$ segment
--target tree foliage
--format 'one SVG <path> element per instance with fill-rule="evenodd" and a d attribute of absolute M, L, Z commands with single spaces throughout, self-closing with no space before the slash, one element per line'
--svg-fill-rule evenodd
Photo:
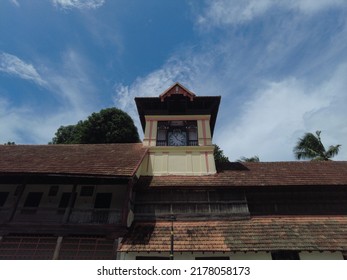
<path fill-rule="evenodd" d="M 111 143 L 135 143 L 140 141 L 137 129 L 131 117 L 126 113 L 116 108 L 108 108 L 100 111 L 100 112 L 91 114 L 86 120 L 80 121 L 75 125 L 61 126 L 57 131 L 51 143 L 54 144 L 88 144 Z"/>
<path fill-rule="evenodd" d="M 316 135 L 309 133 L 305 133 L 303 137 L 299 139 L 296 145 L 293 150 L 293 151 L 297 160 L 306 159 L 326 161 L 331 159 L 333 157 L 338 154 L 341 145 L 330 146 L 327 151 L 321 141 L 320 135 L 322 131 L 316 131 Z"/>
<path fill-rule="evenodd" d="M 221 150 L 219 146 L 215 144 L 214 145 L 214 157 L 215 161 L 217 164 L 222 163 L 226 163 L 230 162 L 228 158 L 228 157 L 225 156 L 223 150 Z"/>
<path fill-rule="evenodd" d="M 238 161 L 239 162 L 260 162 L 260 160 L 258 156 L 256 155 L 254 156 L 249 158 L 245 157 L 241 157 Z"/>

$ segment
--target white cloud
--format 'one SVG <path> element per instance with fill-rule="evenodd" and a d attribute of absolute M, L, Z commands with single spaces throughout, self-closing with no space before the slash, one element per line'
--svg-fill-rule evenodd
<path fill-rule="evenodd" d="M 324 48 L 324 52 L 320 51 L 314 56 L 300 57 L 300 62 L 290 59 L 297 46 L 305 45 L 307 30 L 290 29 L 291 21 L 286 29 L 274 30 L 270 39 L 261 46 L 248 46 L 243 49 L 233 49 L 239 46 L 233 37 L 228 37 L 216 44 L 199 52 L 182 54 L 171 62 L 165 64 L 159 69 L 144 77 L 136 79 L 131 85 L 121 85 L 116 86 L 115 105 L 130 112 L 140 129 L 133 99 L 137 96 L 157 96 L 175 81 L 180 82 L 199 95 L 223 95 L 214 135 L 214 142 L 222 148 L 230 160 L 236 160 L 243 156 L 249 157 L 258 155 L 262 161 L 277 161 L 294 160 L 292 150 L 298 138 L 306 132 L 322 131 L 323 142 L 326 146 L 342 144 L 341 152 L 336 159 L 347 160 L 347 127 L 345 123 L 347 112 L 344 107 L 347 102 L 346 90 L 347 86 L 347 58 L 345 54 L 346 42 L 344 38 L 347 30 L 346 26 L 333 36 Z M 282 78 L 278 78 L 271 67 L 288 67 L 297 62 L 301 64 L 290 74 L 284 73 Z M 271 75 L 266 75 L 261 71 L 268 66 Z M 274 43 L 278 45 L 275 52 L 268 47 Z M 310 33 L 310 39 L 320 35 Z M 281 37 L 282 32 L 287 35 Z M 318 51 L 311 48 L 312 52 Z"/>
<path fill-rule="evenodd" d="M 127 112 L 133 119 L 140 132 L 140 124 L 134 100 L 135 97 L 155 97 L 159 95 L 172 84 L 179 81 L 186 84 L 189 82 L 187 77 L 191 74 L 192 68 L 185 63 L 180 62 L 174 59 L 172 59 L 162 68 L 151 73 L 145 77 L 140 77 L 135 80 L 133 84 L 127 85 L 119 84 L 115 85 L 115 94 L 113 99 L 115 106 Z"/>
<path fill-rule="evenodd" d="M 18 7 L 20 7 L 20 5 L 18 1 L 16 0 L 10 0 L 11 3 Z"/>
<path fill-rule="evenodd" d="M 62 68 L 52 67 L 46 67 L 41 69 L 41 76 L 37 71 L 34 65 L 25 62 L 16 56 L 6 53 L 0 53 L 0 71 L 23 79 L 32 81 L 48 90 L 48 91 L 57 95 L 63 101 L 65 100 L 66 105 L 73 108 L 78 111 L 89 106 L 90 98 L 96 90 L 90 80 L 88 73 L 89 66 L 86 60 L 81 57 L 75 50 L 71 49 L 64 52 L 62 56 L 61 63 Z"/>
<path fill-rule="evenodd" d="M 46 83 L 42 78 L 33 65 L 25 62 L 16 56 L 6 53 L 0 53 L 0 71 L 1 71 L 10 75 L 16 76 L 26 80 L 28 80 L 32 81 L 41 86 L 47 85 L 46 84 Z"/>
<path fill-rule="evenodd" d="M 61 101 L 65 101 L 67 107 L 73 108 L 77 116 L 78 115 L 84 115 L 85 111 L 89 111 L 94 104 L 95 104 L 94 95 L 97 91 L 93 83 L 88 71 L 91 67 L 85 59 L 74 49 L 69 49 L 64 52 L 61 59 L 61 68 L 55 68 L 51 67 L 45 71 L 45 77 L 49 84 L 49 90 L 61 98 Z"/>
<path fill-rule="evenodd" d="M 217 141 L 232 161 L 244 156 L 249 157 L 257 154 L 262 161 L 277 160 L 294 160 L 292 150 L 298 138 L 306 132 L 322 131 L 323 142 L 326 146 L 342 144 L 341 154 L 337 159 L 346 159 L 347 139 L 347 130 L 345 121 L 347 117 L 345 106 L 347 99 L 345 92 L 347 85 L 347 64 L 342 64 L 336 70 L 332 77 L 328 80 L 313 86 L 294 78 L 275 83 L 269 83 L 267 87 L 257 92 L 243 107 L 240 116 L 228 122 L 226 119 L 222 120 L 223 126 L 219 128 L 219 133 L 216 138 Z"/>
<path fill-rule="evenodd" d="M 55 131 L 62 125 L 75 124 L 80 120 L 84 119 L 94 111 L 99 110 L 98 103 L 96 99 L 97 90 L 93 84 L 89 70 L 90 66 L 86 60 L 73 49 L 69 49 L 62 54 L 61 67 L 53 66 L 46 62 L 46 67 L 41 69 L 41 73 L 44 80 L 37 73 L 34 66 L 27 67 L 27 64 L 23 62 L 14 56 L 5 55 L 5 61 L 9 60 L 15 63 L 11 63 L 0 63 L 1 69 L 6 69 L 5 73 L 9 73 L 8 69 L 12 69 L 10 73 L 24 79 L 28 79 L 33 80 L 37 83 L 44 84 L 45 91 L 55 99 L 56 105 L 51 111 L 43 110 L 38 113 L 40 109 L 32 107 L 32 105 L 16 107 L 8 100 L 4 98 L 0 98 L 0 144 L 9 141 L 13 141 L 17 143 L 46 143 L 50 141 L 54 135 Z M 9 64 L 17 67 L 2 67 Z M 36 73 L 37 75 L 31 74 Z"/>
<path fill-rule="evenodd" d="M 0 127 L 0 144 L 6 143 L 9 141 L 13 142 L 13 141 L 18 143 L 19 138 L 18 132 L 21 126 L 27 112 L 28 111 L 22 108 L 17 108 L 11 107 L 8 101 L 4 98 L 0 98 L 0 120 L 1 118 Z"/>
<path fill-rule="evenodd" d="M 81 9 L 95 9 L 101 7 L 105 2 L 105 0 L 51 0 L 54 5 L 58 7 L 60 7 L 64 9 L 70 9 L 74 8 Z"/>
<path fill-rule="evenodd" d="M 0 98 L 0 144 L 7 143 L 8 141 L 17 143 L 18 144 L 25 144 L 29 143 L 44 144 L 48 143 L 52 138 L 57 129 L 62 125 L 75 123 L 79 120 L 78 115 L 76 117 L 76 112 L 71 108 L 57 108 L 49 114 L 38 113 L 37 109 L 27 106 L 16 107 L 9 101 L 3 98 Z"/>
<path fill-rule="evenodd" d="M 318 11 L 324 9 L 331 7 L 346 7 L 346 1 L 344 0 L 293 0 L 288 2 L 288 4 L 287 4 L 289 8 L 296 8 L 305 13 L 313 13 Z"/>
<path fill-rule="evenodd" d="M 217 26 L 241 23 L 246 22 L 263 15 L 269 10 L 273 8 L 280 8 L 299 11 L 305 14 L 311 14 L 323 9 L 330 7 L 346 7 L 346 1 L 342 0 L 290 0 L 286 1 L 278 0 L 245 0 L 241 1 L 237 0 L 214 0 L 207 2 L 207 6 L 203 14 L 198 17 L 198 24 L 205 26 Z"/>

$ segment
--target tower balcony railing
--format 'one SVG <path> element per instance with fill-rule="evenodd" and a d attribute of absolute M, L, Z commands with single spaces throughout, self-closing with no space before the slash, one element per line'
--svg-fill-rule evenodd
<path fill-rule="evenodd" d="M 188 140 L 188 146 L 198 146 L 199 145 L 198 140 Z"/>
<path fill-rule="evenodd" d="M 187 146 L 197 146 L 199 145 L 198 140 L 188 140 L 187 142 Z M 166 140 L 157 140 L 156 142 L 156 146 L 168 146 L 168 144 Z"/>
<path fill-rule="evenodd" d="M 156 145 L 157 146 L 167 146 L 167 141 L 165 140 L 157 140 Z"/>

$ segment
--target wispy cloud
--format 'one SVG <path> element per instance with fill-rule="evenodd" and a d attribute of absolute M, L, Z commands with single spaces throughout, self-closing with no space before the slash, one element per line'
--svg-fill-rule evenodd
<path fill-rule="evenodd" d="M 207 1 L 207 6 L 202 14 L 198 15 L 198 24 L 205 26 L 218 26 L 242 23 L 246 22 L 263 15 L 268 11 L 272 9 L 287 9 L 301 12 L 307 14 L 311 14 L 329 7 L 347 7 L 345 0 L 293 0 L 289 1 L 275 0 L 245 0 L 241 1 L 237 0 L 215 0 L 211 1 Z"/>
<path fill-rule="evenodd" d="M 68 49 L 62 54 L 60 67 L 55 68 L 52 66 L 45 71 L 45 77 L 49 84 L 49 90 L 60 98 L 64 102 L 66 106 L 71 108 L 75 111 L 76 115 L 83 115 L 86 110 L 90 110 L 93 105 L 95 104 L 94 95 L 97 91 L 89 74 L 89 69 L 93 67 L 88 64 L 87 60 L 83 57 L 74 49 Z"/>
<path fill-rule="evenodd" d="M 51 0 L 54 5 L 63 9 L 70 9 L 74 8 L 79 9 L 95 9 L 101 7 L 105 2 L 105 0 Z"/>
<path fill-rule="evenodd" d="M 92 81 L 89 71 L 90 66 L 84 57 L 83 57 L 75 50 L 69 49 L 64 52 L 60 61 L 61 63 L 59 67 L 46 62 L 46 67 L 40 70 L 41 75 L 38 74 L 34 65 L 30 65 L 12 55 L 4 54 L 0 55 L 0 70 L 4 72 L 27 80 L 31 80 L 40 85 L 44 85 L 44 90 L 49 96 L 46 98 L 55 98 L 55 109 L 38 114 L 39 109 L 29 105 L 13 106 L 12 102 L 4 97 L 0 98 L 0 144 L 9 141 L 13 141 L 17 143 L 46 143 L 50 141 L 54 135 L 55 131 L 62 125 L 73 124 L 80 120 L 85 118 L 94 111 L 100 110 L 96 96 L 97 90 Z"/>
<path fill-rule="evenodd" d="M 44 81 L 33 65 L 25 62 L 16 56 L 11 54 L 5 53 L 0 53 L 0 71 L 6 73 L 10 75 L 16 76 L 23 79 L 32 81 L 37 84 L 41 86 L 45 86 L 46 85 L 46 81 Z"/>
<path fill-rule="evenodd" d="M 18 7 L 20 7 L 20 5 L 18 1 L 19 0 L 10 0 L 11 3 Z"/>
<path fill-rule="evenodd" d="M 347 44 L 346 40 L 347 28 L 343 13 L 337 14 L 327 25 L 323 22 L 315 20 L 313 13 L 319 10 L 327 12 L 332 5 L 342 5 L 342 1 L 289 1 L 293 14 L 280 13 L 269 22 L 264 12 L 277 7 L 282 2 L 266 1 L 229 1 L 210 1 L 210 7 L 219 3 L 233 9 L 232 2 L 236 6 L 251 5 L 249 17 L 239 17 L 238 21 L 248 19 L 246 28 L 248 33 L 241 33 L 245 30 L 223 26 L 223 37 L 197 50 L 176 54 L 172 57 L 159 69 L 143 77 L 138 78 L 130 85 L 119 84 L 115 89 L 115 105 L 130 112 L 133 117 L 138 120 L 132 99 L 136 96 L 157 96 L 174 81 L 179 81 L 199 95 L 222 95 L 222 100 L 213 141 L 220 146 L 231 160 L 236 160 L 242 156 L 251 156 L 258 155 L 262 161 L 294 160 L 292 150 L 298 138 L 308 131 L 322 130 L 322 138 L 326 145 L 342 144 L 341 154 L 336 158 L 347 160 L 347 128 L 345 124 L 347 112 L 344 108 L 347 103 L 347 83 L 345 78 L 347 74 Z M 262 28 L 251 26 L 250 20 L 256 16 L 261 17 Z M 214 23 L 224 25 L 229 22 L 218 22 Z M 319 7 L 313 7 L 316 2 Z M 233 15 L 228 13 L 229 19 Z"/>
<path fill-rule="evenodd" d="M 0 144 L 6 143 L 9 141 L 19 144 L 25 144 L 29 143 L 40 144 L 45 144 L 49 142 L 58 128 L 63 125 L 76 123 L 79 119 L 80 115 L 70 107 L 57 107 L 49 114 L 38 114 L 38 109 L 34 108 L 29 105 L 15 106 L 7 99 L 0 97 Z"/>
<path fill-rule="evenodd" d="M 223 121 L 223 129 L 219 128 L 215 140 L 221 145 L 232 160 L 236 160 L 242 156 L 249 156 L 258 155 L 263 161 L 276 160 L 294 160 L 292 150 L 298 138 L 307 132 L 323 131 L 322 137 L 326 146 L 340 144 L 347 149 L 347 130 L 344 123 L 347 118 L 347 113 L 344 107 L 347 101 L 347 97 L 344 91 L 347 87 L 345 76 L 347 75 L 347 64 L 343 64 L 338 68 L 330 79 L 319 83 L 314 86 L 308 82 L 293 78 L 286 79 L 280 82 L 269 82 L 265 88 L 260 90 L 247 102 L 242 106 L 240 114 L 228 122 Z M 346 159 L 346 153 L 342 153 L 339 158 Z"/>
<path fill-rule="evenodd" d="M 125 85 L 120 83 L 115 85 L 115 93 L 113 98 L 115 106 L 127 112 L 134 120 L 138 128 L 140 128 L 139 120 L 134 101 L 134 97 L 139 97 L 158 96 L 166 89 L 175 82 L 179 81 L 185 83 L 189 83 L 188 77 L 193 68 L 187 64 L 172 58 L 166 63 L 164 67 L 155 71 L 144 77 L 139 77 L 130 85 Z"/>

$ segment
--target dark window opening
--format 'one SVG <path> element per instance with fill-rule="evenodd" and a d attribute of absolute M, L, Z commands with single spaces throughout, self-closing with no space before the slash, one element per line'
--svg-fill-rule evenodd
<path fill-rule="evenodd" d="M 58 207 L 61 208 L 67 208 L 70 200 L 70 198 L 72 194 L 73 193 L 68 192 L 64 192 L 64 194 L 63 192 L 60 200 L 59 205 Z M 72 208 L 75 202 L 75 199 L 72 204 Z"/>
<path fill-rule="evenodd" d="M 40 203 L 43 193 L 44 192 L 29 192 L 25 201 L 24 206 L 25 207 L 38 207 Z"/>
<path fill-rule="evenodd" d="M 6 201 L 9 194 L 9 192 L 0 192 L 0 207 L 3 207 Z"/>
<path fill-rule="evenodd" d="M 286 188 L 280 191 L 272 188 L 261 190 L 247 190 L 246 193 L 248 204 L 251 215 L 332 215 L 347 215 L 347 190 L 342 189 L 322 187 L 323 188 L 314 190 L 310 187 L 299 189 L 294 189 L 290 190 Z"/>
<path fill-rule="evenodd" d="M 98 193 L 97 192 L 95 201 L 94 206 L 94 208 L 110 208 L 111 204 L 112 197 L 112 193 Z"/>
<path fill-rule="evenodd" d="M 276 251 L 271 253 L 273 261 L 274 260 L 299 260 L 299 253 L 296 251 Z"/>
<path fill-rule="evenodd" d="M 57 214 L 63 214 L 65 213 L 65 209 L 69 206 L 69 202 L 72 194 L 71 192 L 63 192 L 58 207 L 59 208 L 57 212 Z M 74 199 L 71 206 L 72 207 L 74 206 L 76 198 L 76 196 L 74 196 Z"/>
<path fill-rule="evenodd" d="M 80 193 L 80 196 L 93 196 L 94 190 L 94 186 L 82 186 Z"/>
<path fill-rule="evenodd" d="M 108 223 L 109 215 L 109 209 L 111 205 L 112 195 L 112 193 L 97 193 L 96 196 L 94 206 L 94 210 L 92 220 L 95 223 Z"/>
<path fill-rule="evenodd" d="M 59 188 L 59 186 L 51 186 L 49 190 L 48 196 L 56 196 L 58 192 Z"/>
<path fill-rule="evenodd" d="M 24 207 L 21 212 L 23 214 L 35 214 L 37 209 L 35 209 L 39 206 L 42 196 L 43 196 L 43 192 L 29 192 L 24 203 Z"/>

